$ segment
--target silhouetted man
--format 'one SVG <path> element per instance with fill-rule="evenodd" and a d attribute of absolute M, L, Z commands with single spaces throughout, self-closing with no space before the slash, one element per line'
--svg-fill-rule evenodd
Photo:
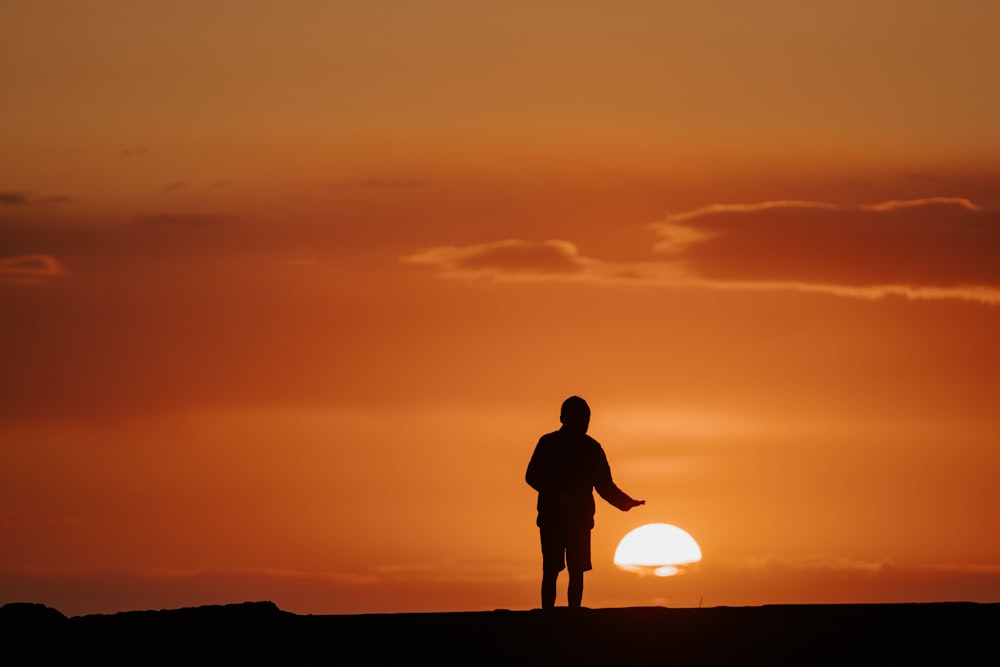
<path fill-rule="evenodd" d="M 541 590 L 542 609 L 550 609 L 555 605 L 557 575 L 565 568 L 569 570 L 568 607 L 581 607 L 584 572 L 592 569 L 591 556 L 591 531 L 594 525 L 595 503 L 592 491 L 596 489 L 602 498 L 624 512 L 645 502 L 633 499 L 615 485 L 605 453 L 599 443 L 587 434 L 590 418 L 590 408 L 584 399 L 573 395 L 563 402 L 560 416 L 561 428 L 540 438 L 529 463 L 526 474 L 526 482 L 538 492 L 537 522 L 540 532 L 543 561 L 543 576 Z"/>

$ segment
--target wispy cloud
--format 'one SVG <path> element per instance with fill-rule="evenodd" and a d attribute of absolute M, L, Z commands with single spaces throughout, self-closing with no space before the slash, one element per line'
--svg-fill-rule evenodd
<path fill-rule="evenodd" d="M 240 568 L 172 567 L 144 567 L 98 570 L 79 567 L 17 566 L 0 569 L 0 589 L 19 599 L 43 599 L 67 615 L 115 612 L 142 609 L 229 603 L 244 599 L 275 600 L 284 609 L 298 613 L 355 613 L 454 610 L 476 599 L 491 607 L 510 606 L 528 597 L 535 587 L 534 569 L 523 563 L 442 561 L 438 563 L 316 571 L 271 567 Z M 73 591 L 65 596 L 50 592 Z"/>
<path fill-rule="evenodd" d="M 561 240 L 529 241 L 517 239 L 507 239 L 496 242 L 466 246 L 447 246 L 431 248 L 402 258 L 405 263 L 430 267 L 436 269 L 446 276 L 460 278 L 488 278 L 499 281 L 528 281 L 625 282 L 678 280 L 682 278 L 674 268 L 665 264 L 610 262 L 584 256 L 573 242 Z"/>
<path fill-rule="evenodd" d="M 11 282 L 27 284 L 37 284 L 46 282 L 50 280 L 64 276 L 66 272 L 62 266 L 54 257 L 44 254 L 31 254 L 0 258 L 0 282 Z"/>
<path fill-rule="evenodd" d="M 510 239 L 490 243 L 461 247 L 454 246 L 438 247 L 406 257 L 404 261 L 416 264 L 432 265 L 452 273 L 474 275 L 478 274 L 499 276 L 537 275 L 558 276 L 571 276 L 585 273 L 593 261 L 582 257 L 574 244 L 565 241 L 551 240 L 538 242 Z"/>
<path fill-rule="evenodd" d="M 534 581 L 534 575 L 529 565 L 522 561 L 478 559 L 463 559 L 450 558 L 435 561 L 376 565 L 370 571 L 380 579 L 386 581 L 418 581 L 437 584 L 460 583 L 500 583 L 516 581 Z"/>
<path fill-rule="evenodd" d="M 26 192 L 2 191 L 0 194 L 0 205 L 9 206 L 26 206 L 69 203 L 74 201 L 71 197 L 65 196 L 55 196 L 35 197 Z"/>
<path fill-rule="evenodd" d="M 403 189 L 424 188 L 429 187 L 429 183 L 425 181 L 417 179 L 382 179 L 371 178 L 365 179 L 346 181 L 339 181 L 331 183 L 331 187 L 342 188 L 394 189 Z"/>
<path fill-rule="evenodd" d="M 215 576 L 251 576 L 281 579 L 305 579 L 361 585 L 383 582 L 415 581 L 437 583 L 476 582 L 508 582 L 529 577 L 533 581 L 534 575 L 522 560 L 479 559 L 464 559 L 448 558 L 434 561 L 404 562 L 387 564 L 375 564 L 361 569 L 329 571 L 301 570 L 277 567 L 233 568 L 218 569 L 202 566 L 175 567 L 161 566 L 129 568 L 105 573 L 148 579 L 186 579 Z M 77 576 L 96 574 L 91 569 L 72 566 L 54 567 L 30 565 L 0 572 L 9 574 Z M 0 508 L 0 523 L 11 511 Z"/>
<path fill-rule="evenodd" d="M 778 200 L 749 204 L 714 204 L 690 211 L 677 214 L 668 214 L 667 222 L 674 223 L 717 214 L 738 213 L 747 213 L 780 209 L 825 209 L 829 210 L 836 209 L 835 205 L 822 202 L 795 200 Z"/>
<path fill-rule="evenodd" d="M 779 558 L 772 555 L 740 563 L 729 563 L 723 567 L 755 573 L 769 573 L 783 579 L 795 574 L 824 574 L 846 580 L 850 578 L 874 581 L 878 579 L 885 581 L 895 579 L 926 579 L 956 577 L 979 578 L 990 581 L 993 588 L 1000 586 L 1000 564 L 990 563 L 901 563 L 889 558 L 866 560 L 835 556 L 818 556 L 794 560 Z"/>
<path fill-rule="evenodd" d="M 17 192 L 0 192 L 0 204 L 11 206 L 22 206 L 27 205 L 31 202 L 25 193 Z"/>
<path fill-rule="evenodd" d="M 572 280 L 610 282 L 638 282 L 662 285 L 733 290 L 796 290 L 872 299 L 893 295 L 914 299 L 960 299 L 1000 304 L 1000 215 L 959 197 L 934 197 L 914 200 L 895 200 L 851 207 L 816 201 L 782 200 L 743 204 L 716 204 L 668 216 L 649 227 L 659 240 L 652 245 L 652 256 L 632 261 L 609 261 L 583 255 L 574 243 L 563 239 L 537 242 L 510 240 L 461 247 L 451 246 L 431 248 L 402 258 L 404 262 L 435 267 L 445 276 L 465 278 L 488 277 L 498 280 Z"/>
<path fill-rule="evenodd" d="M 220 177 L 211 181 L 205 182 L 196 182 L 179 179 L 171 182 L 163 186 L 162 190 L 168 192 L 176 192 L 184 190 L 208 189 L 217 190 L 229 187 L 232 182 L 230 178 Z"/>
<path fill-rule="evenodd" d="M 1000 217 L 996 212 L 984 210 L 965 198 L 938 197 L 913 200 L 896 200 L 848 208 L 820 202 L 767 202 L 745 205 L 714 206 L 672 216 L 651 226 L 661 240 L 654 249 L 665 257 L 684 262 L 700 279 L 733 287 L 783 288 L 875 297 L 894 294 L 915 298 L 958 298 L 995 302 L 1000 299 Z"/>
<path fill-rule="evenodd" d="M 954 197 L 932 197 L 912 200 L 892 200 L 872 205 L 863 205 L 859 207 L 863 210 L 878 211 L 888 211 L 900 209 L 913 208 L 934 205 L 950 205 L 959 207 L 971 211 L 980 211 L 981 209 L 966 198 Z"/>
<path fill-rule="evenodd" d="M 188 213 L 190 214 L 156 214 L 137 216 L 132 220 L 137 224 L 155 227 L 192 228 L 212 228 L 230 223 L 235 219 L 230 216 L 210 214 Z"/>

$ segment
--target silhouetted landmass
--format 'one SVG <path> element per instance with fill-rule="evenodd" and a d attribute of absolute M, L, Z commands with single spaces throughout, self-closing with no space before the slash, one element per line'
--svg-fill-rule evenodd
<path fill-rule="evenodd" d="M 787 605 L 677 609 L 657 607 L 606 609 L 509 611 L 408 614 L 298 615 L 281 610 L 271 602 L 248 602 L 244 604 L 68 617 L 44 605 L 17 603 L 0 607 L 0 639 L 4 658 L 19 657 L 18 664 L 86 662 L 140 663 L 166 661 L 233 663 L 238 660 L 349 664 L 600 665 L 628 664 L 715 665 L 755 664 L 775 665 L 910 664 L 993 664 L 1000 635 L 1000 604 L 953 603 L 838 605 Z"/>

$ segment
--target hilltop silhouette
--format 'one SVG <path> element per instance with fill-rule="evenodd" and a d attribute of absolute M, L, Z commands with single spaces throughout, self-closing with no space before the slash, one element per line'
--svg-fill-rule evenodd
<path fill-rule="evenodd" d="M 745 664 L 789 665 L 946 664 L 969 664 L 995 652 L 996 631 L 1000 626 L 1000 604 L 956 603 L 829 605 L 787 605 L 677 609 L 654 607 L 580 610 L 559 608 L 553 610 L 343 615 L 299 615 L 281 610 L 272 602 L 249 602 L 240 604 L 69 617 L 43 605 L 19 603 L 0 607 L 0 640 L 7 656 L 26 664 L 53 661 L 142 662 L 176 660 L 191 663 L 244 660 L 331 661 L 353 664 L 398 664 L 424 662 L 435 664 L 517 665 L 556 664 L 591 665 L 625 664 L 722 665 Z"/>

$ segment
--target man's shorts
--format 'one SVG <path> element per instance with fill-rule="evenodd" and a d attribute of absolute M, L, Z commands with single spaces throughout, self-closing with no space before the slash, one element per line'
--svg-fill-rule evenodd
<path fill-rule="evenodd" d="M 552 526 L 546 525 L 539 528 L 540 532 L 544 572 L 560 572 L 568 566 L 570 572 L 580 572 L 592 570 L 591 555 L 591 529 L 587 527 L 567 528 L 563 526 Z"/>

